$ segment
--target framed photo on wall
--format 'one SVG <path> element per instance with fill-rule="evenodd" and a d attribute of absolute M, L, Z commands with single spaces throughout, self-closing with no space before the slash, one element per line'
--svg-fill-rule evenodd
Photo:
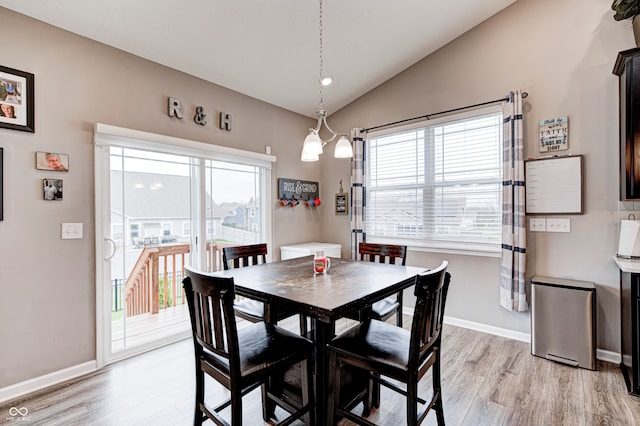
<path fill-rule="evenodd" d="M 60 179 L 43 179 L 43 199 L 47 201 L 55 201 L 63 199 L 63 181 Z"/>
<path fill-rule="evenodd" d="M 69 172 L 69 157 L 67 154 L 63 154 L 50 152 L 36 152 L 36 169 L 41 170 Z"/>
<path fill-rule="evenodd" d="M 348 213 L 348 194 L 346 193 L 339 193 L 335 194 L 335 214 L 338 215 L 347 215 Z"/>
<path fill-rule="evenodd" d="M 23 131 L 34 132 L 34 75 L 30 73 L 25 72 L 6 67 L 0 65 L 0 128 L 4 128 Z"/>

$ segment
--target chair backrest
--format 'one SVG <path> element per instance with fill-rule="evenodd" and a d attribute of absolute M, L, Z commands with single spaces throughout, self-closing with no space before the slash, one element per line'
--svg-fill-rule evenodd
<path fill-rule="evenodd" d="M 384 263 L 396 264 L 396 259 L 400 260 L 402 265 L 406 265 L 406 255 L 407 247 L 400 245 L 392 245 L 368 243 L 361 242 L 359 245 L 359 252 L 360 260 L 365 261 Z"/>
<path fill-rule="evenodd" d="M 220 362 L 219 368 L 229 371 L 232 380 L 239 375 L 239 359 L 237 329 L 234 311 L 235 288 L 233 277 L 215 277 L 198 271 L 185 265 L 186 276 L 183 281 L 183 285 L 188 304 L 197 359 L 203 348 L 219 356 Z"/>
<path fill-rule="evenodd" d="M 416 302 L 411 332 L 411 338 L 409 358 L 409 365 L 420 365 L 424 358 L 430 355 L 433 347 L 440 345 L 443 320 L 446 299 L 451 275 L 447 272 L 448 262 L 444 260 L 440 266 L 417 276 L 415 290 Z"/>
<path fill-rule="evenodd" d="M 245 266 L 256 265 L 260 263 L 266 263 L 267 247 L 267 243 L 259 243 L 261 244 L 225 247 L 223 249 L 223 264 L 224 270 L 240 268 Z"/>

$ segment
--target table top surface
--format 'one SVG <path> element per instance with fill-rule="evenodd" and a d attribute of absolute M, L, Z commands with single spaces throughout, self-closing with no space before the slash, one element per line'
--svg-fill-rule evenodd
<path fill-rule="evenodd" d="M 288 260 L 217 272 L 213 275 L 233 277 L 238 294 L 262 301 L 280 303 L 298 312 L 317 318 L 337 319 L 346 312 L 362 308 L 366 305 L 382 299 L 414 284 L 416 275 L 426 270 L 426 268 L 347 260 L 332 258 L 330 270 L 325 274 L 315 275 L 313 271 L 313 255 Z"/>

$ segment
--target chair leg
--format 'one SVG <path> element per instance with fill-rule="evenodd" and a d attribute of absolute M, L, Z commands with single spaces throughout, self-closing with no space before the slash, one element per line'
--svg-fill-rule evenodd
<path fill-rule="evenodd" d="M 267 393 L 269 390 L 274 391 L 273 386 L 274 386 L 272 378 L 268 378 L 266 382 L 261 386 L 262 402 L 263 421 L 268 422 L 275 417 L 276 404 L 271 398 L 267 397 Z"/>
<path fill-rule="evenodd" d="M 299 317 L 299 321 L 300 335 L 302 336 L 306 336 L 308 332 L 307 319 L 305 315 L 300 314 Z"/>
<path fill-rule="evenodd" d="M 444 426 L 445 424 L 443 406 L 442 396 L 441 377 L 441 353 L 439 348 L 436 348 L 436 359 L 432 368 L 433 386 L 433 391 L 436 398 L 437 398 L 434 407 L 435 412 L 436 410 L 437 421 L 438 426 Z"/>
<path fill-rule="evenodd" d="M 417 383 L 413 383 L 409 382 L 411 383 L 407 383 L 407 395 L 406 406 L 407 426 L 417 425 L 418 407 L 418 387 Z"/>
<path fill-rule="evenodd" d="M 434 406 L 434 409 L 436 413 L 437 422 L 438 426 L 445 426 L 443 407 L 442 399 L 440 394 Z"/>
<path fill-rule="evenodd" d="M 370 388 L 371 408 L 376 408 L 376 409 L 380 407 L 380 397 L 381 387 L 380 383 L 372 378 L 370 380 Z M 379 375 L 375 374 L 374 373 L 374 377 L 379 377 Z"/>
<path fill-rule="evenodd" d="M 195 402 L 194 425 L 202 425 L 203 421 L 204 414 L 199 405 L 204 402 L 204 373 L 200 370 L 198 364 L 196 367 L 196 393 Z"/>
<path fill-rule="evenodd" d="M 396 320 L 397 326 L 402 328 L 403 326 L 403 316 L 402 312 L 403 304 L 403 294 L 401 290 L 398 294 L 397 298 L 398 304 L 399 302 L 398 310 L 396 314 Z"/>
<path fill-rule="evenodd" d="M 367 385 L 367 391 L 365 397 L 363 401 L 363 406 L 362 417 L 368 417 L 371 413 L 373 407 L 374 389 L 375 384 L 373 380 L 369 377 Z"/>
<path fill-rule="evenodd" d="M 234 426 L 242 426 L 242 393 L 240 389 L 234 389 L 231 393 L 231 424 Z"/>
<path fill-rule="evenodd" d="M 396 324 L 397 326 L 402 328 L 403 326 L 403 320 L 402 307 L 400 306 L 396 314 Z"/>

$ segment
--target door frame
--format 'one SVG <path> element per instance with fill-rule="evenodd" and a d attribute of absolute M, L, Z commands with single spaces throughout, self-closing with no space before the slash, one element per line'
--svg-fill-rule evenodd
<path fill-rule="evenodd" d="M 266 241 L 271 247 L 273 222 L 271 210 L 272 202 L 272 164 L 278 160 L 275 156 L 247 151 L 179 138 L 119 127 L 97 122 L 94 127 L 94 184 L 95 230 L 96 348 L 96 360 L 97 368 L 101 368 L 108 364 L 190 336 L 190 331 L 182 336 L 138 346 L 129 350 L 119 351 L 115 356 L 111 352 L 111 300 L 109 288 L 104 285 L 105 279 L 110 277 L 110 269 L 105 258 L 111 255 L 112 245 L 105 240 L 105 236 L 110 234 L 110 174 L 109 159 L 111 146 L 147 150 L 151 147 L 165 153 L 217 160 L 262 167 L 265 172 L 263 194 L 264 199 L 263 232 Z M 192 201 L 192 219 L 197 219 L 198 223 L 192 223 L 192 250 L 197 252 L 197 263 L 201 263 L 206 255 L 201 245 L 196 244 L 196 235 L 198 241 L 204 241 L 200 226 L 195 226 L 203 221 L 204 207 L 199 198 Z M 196 178 L 200 183 L 192 194 L 204 197 L 204 175 L 202 161 L 193 166 L 196 170 Z"/>

